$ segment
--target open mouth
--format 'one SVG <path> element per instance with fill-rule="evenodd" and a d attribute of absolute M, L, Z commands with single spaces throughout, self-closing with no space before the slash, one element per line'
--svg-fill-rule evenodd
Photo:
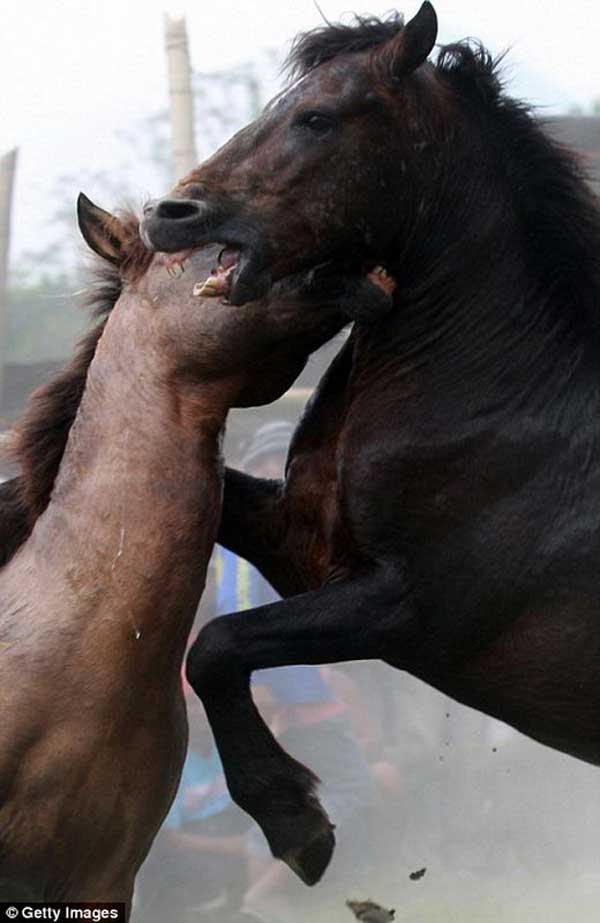
<path fill-rule="evenodd" d="M 192 251 L 220 242 L 222 247 L 220 258 L 210 274 L 206 287 L 198 285 L 197 296 L 226 298 L 232 305 L 241 305 L 248 301 L 258 300 L 267 293 L 272 283 L 271 273 L 268 267 L 273 263 L 269 245 L 252 220 L 236 214 L 232 203 L 207 202 L 177 198 L 165 199 L 147 208 L 140 224 L 141 239 L 149 250 L 162 253 L 166 267 L 177 272 L 184 267 L 185 261 Z"/>
<path fill-rule="evenodd" d="M 240 248 L 227 246 L 220 251 L 216 266 L 212 268 L 208 277 L 202 281 L 196 283 L 193 290 L 194 297 L 221 297 L 227 299 L 231 292 L 236 271 L 240 264 L 242 252 Z"/>
<path fill-rule="evenodd" d="M 228 244 L 221 248 L 214 264 L 206 275 L 206 268 L 202 269 L 204 278 L 198 279 L 193 283 L 192 295 L 201 298 L 218 298 L 227 303 L 238 306 L 264 295 L 272 281 L 264 272 L 257 274 L 250 251 L 242 246 Z M 171 253 L 161 252 L 160 258 L 168 273 L 176 279 L 185 272 L 188 261 L 194 254 L 211 245 L 202 245 Z M 363 266 L 363 277 L 391 300 L 396 288 L 396 281 L 381 264 L 374 266 Z"/>
<path fill-rule="evenodd" d="M 242 248 L 233 246 L 225 246 L 220 251 L 215 265 L 211 268 L 208 276 L 194 284 L 193 295 L 197 297 L 221 297 L 227 299 L 231 292 L 236 272 L 240 265 L 242 256 Z M 189 259 L 195 253 L 205 249 L 205 245 L 171 253 L 161 252 L 162 261 L 168 273 L 174 278 L 181 277 L 186 270 Z"/>
<path fill-rule="evenodd" d="M 238 307 L 251 300 L 256 300 L 264 295 L 269 289 L 271 282 L 269 274 L 257 265 L 258 261 L 253 251 L 246 247 L 232 243 L 224 246 L 220 251 L 215 263 L 206 277 L 195 282 L 193 289 L 193 296 L 207 298 L 220 298 Z M 189 259 L 193 254 L 209 245 L 202 245 L 171 253 L 161 252 L 161 259 L 170 275 L 177 277 L 184 273 Z"/>

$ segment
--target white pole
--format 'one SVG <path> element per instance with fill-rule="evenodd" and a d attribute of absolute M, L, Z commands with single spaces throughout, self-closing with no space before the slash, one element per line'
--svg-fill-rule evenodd
<path fill-rule="evenodd" d="M 197 163 L 197 157 L 194 132 L 194 110 L 191 83 L 191 71 L 188 42 L 185 18 L 174 18 L 167 15 L 165 19 L 165 40 L 168 71 L 171 124 L 172 166 L 174 183 L 185 176 Z"/>
<path fill-rule="evenodd" d="M 6 313 L 8 281 L 8 265 L 10 238 L 10 228 L 13 192 L 17 158 L 17 150 L 15 149 L 0 157 L 0 407 L 2 403 L 2 389 L 6 347 Z"/>

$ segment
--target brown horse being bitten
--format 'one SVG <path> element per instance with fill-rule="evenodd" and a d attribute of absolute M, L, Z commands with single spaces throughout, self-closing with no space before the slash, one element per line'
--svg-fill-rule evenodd
<path fill-rule="evenodd" d="M 199 297 L 196 281 L 207 276 L 214 254 L 188 253 L 186 274 L 165 271 L 181 264 L 147 252 L 140 240 L 135 219 L 110 217 L 81 196 L 78 216 L 85 239 L 105 259 L 98 304 L 106 316 L 85 342 L 70 368 L 35 395 L 16 435 L 21 477 L 3 486 L 2 503 L 7 512 L 0 583 L 0 645 L 3 718 L 0 730 L 0 899 L 15 901 L 122 901 L 130 906 L 135 876 L 170 805 L 177 786 L 186 747 L 187 728 L 180 676 L 187 638 L 204 583 L 206 567 L 219 522 L 221 493 L 220 445 L 228 407 L 270 401 L 289 387 L 311 351 L 343 326 L 354 295 L 331 277 L 319 284 L 312 273 L 284 283 L 267 300 L 236 309 L 220 299 Z M 355 291 L 363 305 L 366 292 L 380 299 L 380 289 L 357 277 Z"/>

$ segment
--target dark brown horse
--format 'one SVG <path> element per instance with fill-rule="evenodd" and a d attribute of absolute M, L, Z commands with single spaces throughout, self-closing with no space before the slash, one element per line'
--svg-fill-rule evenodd
<path fill-rule="evenodd" d="M 263 482 L 228 471 L 220 541 L 255 563 L 284 597 L 282 602 L 217 620 L 202 630 L 187 665 L 191 682 L 206 705 L 234 797 L 261 822 L 279 856 L 301 817 L 312 825 L 305 852 L 292 863 L 305 879 L 315 881 L 327 862 L 330 841 L 323 824 L 306 811 L 312 780 L 279 750 L 251 704 L 248 681 L 251 670 L 285 664 L 380 658 L 417 676 L 459 700 L 513 725 L 536 740 L 596 764 L 600 756 L 600 214 L 572 158 L 548 139 L 526 108 L 504 94 L 494 63 L 482 48 L 461 44 L 443 48 L 435 65 L 426 61 L 436 39 L 436 14 L 427 2 L 413 21 L 363 19 L 350 26 L 328 26 L 298 39 L 291 58 L 299 80 L 250 125 L 179 185 L 176 196 L 149 207 L 143 233 L 155 248 L 173 249 L 221 235 L 230 244 L 229 297 L 237 303 L 268 288 L 273 278 L 326 259 L 337 265 L 383 263 L 397 280 L 393 311 L 373 323 L 359 323 L 321 384 L 292 442 L 284 483 Z M 265 814 L 270 797 L 285 790 L 289 801 L 278 820 Z"/>
<path fill-rule="evenodd" d="M 140 240 L 134 218 L 116 219 L 81 198 L 80 225 L 87 242 L 106 260 L 96 303 L 105 317 L 83 344 L 69 369 L 36 394 L 17 432 L 17 455 L 23 473 L 2 490 L 2 568 L 0 572 L 0 635 L 2 722 L 0 729 L 0 899 L 15 901 L 109 900 L 130 903 L 135 875 L 171 803 L 184 759 L 187 726 L 179 678 L 188 635 L 204 582 L 206 566 L 218 527 L 222 485 L 220 447 L 228 407 L 270 401 L 289 387 L 311 351 L 343 325 L 352 298 L 382 300 L 380 289 L 357 277 L 352 291 L 329 276 L 317 289 L 313 273 L 275 288 L 268 300 L 238 308 L 198 296 L 195 282 L 207 276 L 211 259 L 203 253 L 188 254 L 188 272 L 177 278 L 167 273 L 164 258 L 147 252 Z M 324 290 L 337 299 L 328 311 L 322 308 Z"/>

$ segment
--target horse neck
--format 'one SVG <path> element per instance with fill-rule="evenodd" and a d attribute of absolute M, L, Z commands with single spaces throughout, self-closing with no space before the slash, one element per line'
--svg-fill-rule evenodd
<path fill-rule="evenodd" d="M 144 641 L 146 649 L 157 645 L 170 658 L 175 644 L 181 655 L 204 581 L 206 567 L 218 523 L 220 507 L 220 442 L 227 403 L 215 384 L 177 380 L 175 358 L 169 355 L 167 338 L 160 336 L 160 312 L 131 293 L 122 296 L 111 314 L 89 370 L 85 392 L 68 441 L 49 506 L 36 523 L 23 551 L 39 576 L 38 585 L 48 587 L 45 606 L 50 612 L 58 605 L 62 620 L 85 620 L 87 632 L 92 616 L 99 628 Z"/>
<path fill-rule="evenodd" d="M 594 231 L 593 207 L 582 184 L 579 196 L 590 227 L 587 239 L 583 239 L 576 215 L 555 215 L 569 248 L 568 225 L 580 251 L 566 254 L 559 241 L 547 236 L 547 251 L 540 255 L 544 242 L 543 236 L 532 243 L 532 230 L 520 209 L 519 196 L 495 177 L 482 173 L 478 184 L 474 163 L 472 183 L 449 182 L 439 196 L 436 210 L 419 234 L 413 234 L 413 249 L 403 249 L 395 263 L 393 258 L 387 263 L 400 282 L 396 294 L 397 310 L 389 320 L 385 338 L 377 331 L 364 333 L 361 351 L 380 362 L 379 352 L 393 353 L 408 372 L 427 367 L 430 383 L 438 389 L 479 390 L 492 404 L 529 401 L 546 407 L 555 400 L 561 403 L 573 384 L 574 376 L 597 392 L 596 375 L 590 373 L 595 363 L 594 309 L 600 314 L 600 279 L 596 254 L 600 249 L 600 222 Z M 581 271 L 576 281 L 570 273 L 577 257 Z M 551 222 L 543 217 L 540 224 L 547 228 Z"/>

